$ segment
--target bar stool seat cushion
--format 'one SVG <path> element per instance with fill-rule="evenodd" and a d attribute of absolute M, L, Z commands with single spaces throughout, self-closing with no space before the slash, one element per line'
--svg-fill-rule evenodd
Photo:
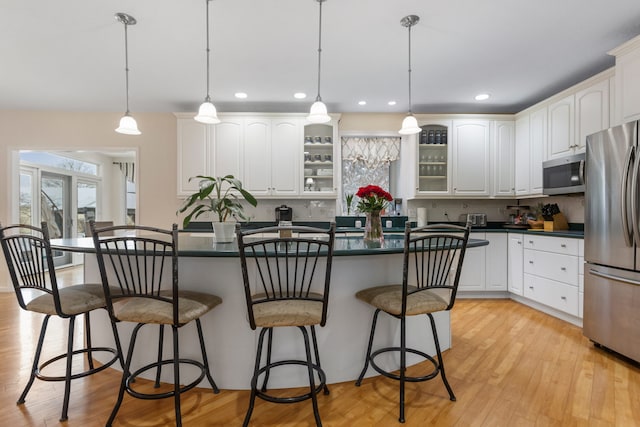
<path fill-rule="evenodd" d="M 369 288 L 360 291 L 356 293 L 356 297 L 364 302 L 393 315 L 401 315 L 402 311 L 402 285 L 396 284 L 394 285 L 386 285 Z M 426 289 L 419 292 L 413 293 L 407 296 L 407 302 L 406 315 L 415 315 L 431 313 L 444 310 L 448 308 L 448 302 L 431 290 Z M 413 286 L 408 286 L 408 293 L 416 290 L 417 288 Z"/>
<path fill-rule="evenodd" d="M 260 327 L 301 326 L 315 325 L 320 324 L 322 317 L 323 303 L 321 294 L 311 293 L 308 296 L 319 300 L 285 299 L 280 299 L 258 303 L 253 306 L 255 323 Z M 252 300 L 256 301 L 265 298 L 265 294 L 252 295 Z"/>
<path fill-rule="evenodd" d="M 115 317 L 121 321 L 125 321 L 137 323 L 166 324 L 173 324 L 173 304 L 167 301 L 157 300 L 145 297 L 116 298 L 113 306 Z M 215 295 L 201 292 L 184 290 L 178 290 L 178 321 L 182 325 L 199 318 L 218 305 L 222 303 L 222 299 Z M 160 296 L 171 298 L 172 294 L 171 290 L 160 291 Z"/>
<path fill-rule="evenodd" d="M 99 308 L 104 308 L 106 304 L 104 296 L 102 284 L 82 284 L 59 288 L 59 292 L 62 312 L 69 315 L 75 315 L 83 313 Z M 27 309 L 32 311 L 50 315 L 57 315 L 52 294 L 47 293 L 33 299 L 26 304 Z"/>

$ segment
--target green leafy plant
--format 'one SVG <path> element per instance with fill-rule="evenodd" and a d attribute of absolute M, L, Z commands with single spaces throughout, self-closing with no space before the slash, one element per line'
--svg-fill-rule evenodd
<path fill-rule="evenodd" d="M 248 220 L 242 203 L 242 199 L 254 207 L 257 206 L 257 201 L 254 196 L 242 187 L 242 183 L 232 175 L 228 175 L 221 177 L 213 177 L 200 175 L 189 178 L 189 181 L 199 179 L 199 190 L 186 199 L 176 213 L 178 214 L 190 211 L 183 221 L 183 227 L 187 227 L 192 219 L 196 219 L 201 215 L 207 212 L 212 212 L 217 215 L 219 222 L 224 222 L 230 217 L 244 220 Z"/>
<path fill-rule="evenodd" d="M 354 194 L 346 194 L 345 196 L 347 208 L 347 215 L 349 215 L 351 210 L 352 202 L 353 202 Z"/>

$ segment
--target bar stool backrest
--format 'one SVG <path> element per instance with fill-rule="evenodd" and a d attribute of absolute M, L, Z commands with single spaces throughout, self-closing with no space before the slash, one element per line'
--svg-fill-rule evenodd
<path fill-rule="evenodd" d="M 258 304 L 279 300 L 302 300 L 322 302 L 322 319 L 320 325 L 324 326 L 326 320 L 335 233 L 335 223 L 331 222 L 329 229 L 301 226 L 279 226 L 262 228 L 243 232 L 237 224 L 236 231 L 248 310 L 249 322 L 252 329 L 257 329 L 252 308 Z M 250 267 L 256 267 L 250 273 Z"/>
<path fill-rule="evenodd" d="M 26 310 L 28 302 L 44 293 L 52 295 L 56 314 L 62 317 L 69 317 L 62 311 L 58 289 L 47 223 L 42 221 L 41 228 L 23 224 L 10 225 L 3 228 L 0 223 L 0 239 L 12 282 L 20 307 Z"/>
<path fill-rule="evenodd" d="M 170 230 L 144 226 L 116 226 L 97 228 L 92 220 L 90 225 L 96 251 L 98 264 L 103 284 L 108 310 L 113 319 L 117 321 L 113 308 L 114 303 L 125 298 L 146 298 L 164 301 L 173 305 L 173 324 L 179 327 L 178 316 L 178 232 L 176 223 Z"/>
<path fill-rule="evenodd" d="M 446 224 L 436 224 L 412 229 L 407 221 L 405 229 L 402 316 L 406 315 L 407 297 L 411 294 L 428 290 L 436 293 L 448 302 L 446 310 L 450 310 L 454 304 L 469 236 L 470 226 L 461 226 Z"/>

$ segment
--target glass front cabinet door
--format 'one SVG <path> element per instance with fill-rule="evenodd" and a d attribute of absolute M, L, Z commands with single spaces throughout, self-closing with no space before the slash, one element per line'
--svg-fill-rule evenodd
<path fill-rule="evenodd" d="M 335 197 L 337 193 L 337 187 L 339 168 L 339 159 L 336 158 L 339 146 L 336 135 L 337 124 L 331 122 L 324 124 L 308 124 L 304 126 L 304 140 L 303 181 L 302 186 L 304 189 L 303 194 L 316 197 L 329 196 Z"/>
<path fill-rule="evenodd" d="M 421 126 L 422 131 L 417 136 L 417 193 L 449 193 L 450 174 L 449 170 L 450 158 L 450 126 L 446 124 L 425 124 Z"/>

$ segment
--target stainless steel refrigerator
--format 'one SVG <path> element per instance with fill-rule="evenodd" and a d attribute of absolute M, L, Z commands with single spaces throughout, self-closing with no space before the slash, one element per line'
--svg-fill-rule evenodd
<path fill-rule="evenodd" d="M 585 255 L 583 334 L 594 342 L 632 359 L 640 362 L 640 147 L 638 141 L 638 120 L 590 135 L 586 139 L 585 237 Z"/>

